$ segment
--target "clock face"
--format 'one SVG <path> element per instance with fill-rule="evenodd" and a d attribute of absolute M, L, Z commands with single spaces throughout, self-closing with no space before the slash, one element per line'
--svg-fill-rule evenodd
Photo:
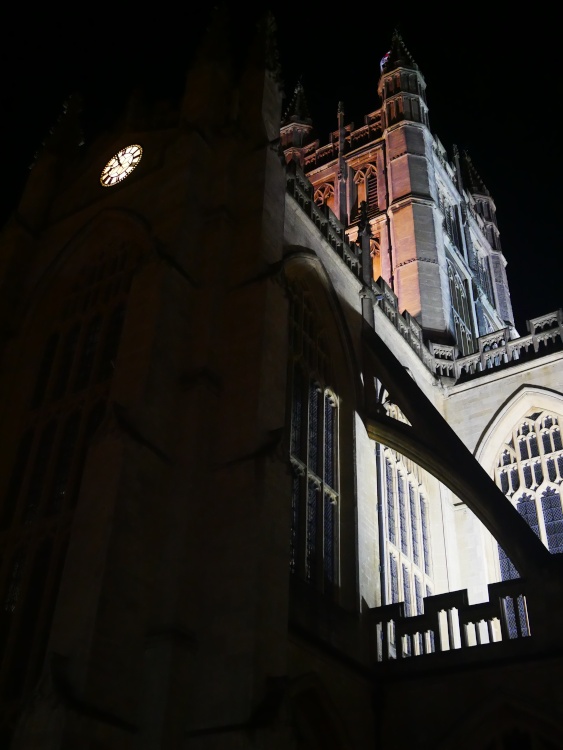
<path fill-rule="evenodd" d="M 102 186 L 112 186 L 120 182 L 128 176 L 135 168 L 139 163 L 142 156 L 142 147 L 137 144 L 133 144 L 122 149 L 110 159 L 102 171 L 100 178 L 100 182 Z"/>

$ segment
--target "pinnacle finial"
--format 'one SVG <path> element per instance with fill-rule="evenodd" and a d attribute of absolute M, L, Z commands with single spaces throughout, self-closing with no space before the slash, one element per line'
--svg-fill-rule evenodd
<path fill-rule="evenodd" d="M 282 123 L 299 122 L 310 125 L 312 122 L 302 80 L 302 76 L 300 76 L 295 86 L 292 97 L 287 107 L 284 115 L 282 119 Z"/>
<path fill-rule="evenodd" d="M 385 70 L 391 70 L 397 67 L 405 67 L 418 70 L 418 67 L 406 46 L 397 26 L 392 33 L 391 48 L 389 51 L 382 59 L 380 64 L 382 72 Z"/>

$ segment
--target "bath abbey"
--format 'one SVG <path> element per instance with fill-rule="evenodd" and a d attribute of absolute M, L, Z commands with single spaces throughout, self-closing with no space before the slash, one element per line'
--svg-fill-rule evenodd
<path fill-rule="evenodd" d="M 0 232 L 0 386 L 0 748 L 23 750 L 551 750 L 563 747 L 560 721 L 563 692 L 563 312 L 549 309 L 517 330 L 494 200 L 468 152 L 454 148 L 450 154 L 430 127 L 424 74 L 416 62 L 416 43 L 395 32 L 377 61 L 373 108 L 358 125 L 348 122 L 342 105 L 327 142 L 316 137 L 303 83 L 282 92 L 273 18 L 266 16 L 241 54 L 231 54 L 228 23 L 219 11 L 201 39 L 178 101 L 165 107 L 129 97 L 111 125 L 85 143 L 80 130 L 80 105 L 72 98 L 38 154 L 16 208 Z"/>

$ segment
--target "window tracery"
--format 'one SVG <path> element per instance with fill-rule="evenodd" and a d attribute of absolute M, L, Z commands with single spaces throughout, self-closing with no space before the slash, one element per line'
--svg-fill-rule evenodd
<path fill-rule="evenodd" d="M 0 648 L 7 656 L 0 667 L 0 701 L 19 701 L 26 689 L 34 685 L 43 659 L 50 614 L 57 594 L 66 552 L 70 525 L 89 444 L 104 414 L 120 336 L 126 297 L 139 253 L 125 244 L 120 248 L 99 250 L 95 244 L 91 258 L 90 272 L 67 273 L 64 284 L 53 284 L 43 302 L 50 315 L 33 321 L 35 331 L 44 321 L 43 352 L 38 363 L 35 382 L 30 389 L 25 425 L 15 457 L 0 520 L 0 540 L 5 551 L 4 567 L 0 567 Z M 33 630 L 26 624 L 35 620 Z M 35 370 L 36 364 L 31 360 L 29 366 Z"/>
<path fill-rule="evenodd" d="M 334 184 L 330 183 L 324 183 L 317 187 L 314 192 L 314 201 L 316 205 L 321 206 L 325 205 L 332 210 L 334 210 L 334 205 L 335 195 Z"/>
<path fill-rule="evenodd" d="M 466 355 L 474 351 L 474 345 L 471 321 L 470 308 L 466 286 L 463 280 L 454 268 L 451 262 L 448 261 L 448 273 L 451 305 L 453 325 L 455 334 L 456 342 L 462 354 Z"/>
<path fill-rule="evenodd" d="M 325 594 L 334 595 L 338 582 L 339 502 L 338 437 L 338 398 L 333 388 L 331 368 L 326 342 L 307 296 L 303 289 L 291 288 L 292 370 L 292 399 L 290 460 L 293 473 L 291 511 L 290 570 Z"/>
<path fill-rule="evenodd" d="M 563 481 L 563 447 L 560 434 L 560 416 L 546 411 L 532 410 L 515 428 L 499 452 L 495 472 L 495 481 L 529 525 L 551 552 L 563 552 L 563 509 L 561 496 Z M 502 579 L 517 577 L 518 573 L 500 546 L 499 556 Z"/>
<path fill-rule="evenodd" d="M 385 584 L 384 600 L 392 603 L 403 601 L 405 605 L 405 613 L 414 615 L 423 613 L 423 597 L 432 593 L 430 535 L 427 502 L 419 474 L 420 470 L 413 462 L 401 456 L 391 449 L 383 448 L 383 465 L 384 477 L 383 490 L 385 496 L 382 503 L 385 544 L 384 554 L 388 560 L 389 576 Z M 417 644 L 418 652 L 422 653 L 422 642 L 419 637 Z"/>
<path fill-rule="evenodd" d="M 379 209 L 377 171 L 375 164 L 369 164 L 364 165 L 355 172 L 353 181 L 356 189 L 356 199 L 352 218 L 357 219 L 360 215 L 362 204 L 365 203 L 367 211 L 367 216 L 371 217 L 377 213 Z"/>

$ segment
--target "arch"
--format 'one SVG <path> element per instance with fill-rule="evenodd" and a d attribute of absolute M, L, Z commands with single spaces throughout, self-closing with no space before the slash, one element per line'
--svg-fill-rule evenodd
<path fill-rule="evenodd" d="M 296 747 L 300 750 L 324 750 L 329 747 L 333 750 L 350 750 L 351 746 L 338 706 L 331 696 L 319 675 L 315 673 L 307 673 L 296 678 L 290 686 L 288 692 L 288 706 L 291 720 L 296 736 Z"/>
<path fill-rule="evenodd" d="M 71 283 L 73 274 L 80 276 L 84 274 L 84 256 L 100 253 L 104 247 L 108 256 L 113 252 L 116 257 L 125 253 L 128 247 L 135 247 L 139 258 L 148 256 L 153 249 L 153 244 L 147 223 L 131 211 L 112 209 L 104 209 L 91 219 L 63 244 L 44 266 L 34 286 L 25 291 L 21 299 L 21 321 L 24 326 L 24 321 L 35 316 L 37 307 L 42 305 L 46 296 L 54 286 L 59 295 L 61 288 Z"/>
<path fill-rule="evenodd" d="M 474 454 L 477 460 L 490 476 L 494 476 L 495 461 L 499 450 L 515 424 L 523 419 L 530 410 L 536 408 L 541 411 L 555 411 L 563 417 L 563 394 L 541 386 L 523 385 L 509 397 L 505 401 L 494 414 L 477 442 Z"/>
<path fill-rule="evenodd" d="M 326 205 L 333 210 L 334 206 L 335 194 L 334 183 L 324 183 L 317 187 L 314 192 L 314 203 L 319 206 Z"/>
<path fill-rule="evenodd" d="M 354 402 L 359 403 L 363 397 L 363 387 L 361 379 L 361 367 L 354 348 L 342 302 L 332 284 L 331 280 L 322 263 L 317 256 L 308 249 L 300 246 L 294 246 L 286 249 L 286 255 L 284 263 L 284 273 L 287 281 L 305 285 L 314 296 L 319 314 L 324 321 L 331 322 L 332 329 L 330 333 L 333 340 L 337 340 L 343 351 L 342 361 L 335 363 L 343 369 L 340 375 L 342 379 L 347 379 L 354 384 Z M 360 316 L 360 310 L 355 310 L 351 313 Z"/>
<path fill-rule="evenodd" d="M 554 750 L 563 748 L 560 729 L 557 720 L 558 712 L 554 710 L 552 716 L 538 710 L 533 703 L 523 701 L 521 697 L 509 696 L 489 693 L 482 702 L 461 721 L 456 721 L 454 730 L 437 745 L 437 750 L 472 750 L 476 748 L 486 748 L 508 750 L 512 748 L 548 748 Z"/>
<path fill-rule="evenodd" d="M 359 371 L 346 324 L 346 315 L 327 274 L 319 260 L 304 248 L 291 248 L 284 267 L 290 305 L 289 332 L 290 336 L 288 372 L 288 457 L 292 475 L 290 547 L 290 567 L 292 586 L 296 590 L 303 585 L 345 606 L 353 606 L 357 589 L 355 561 L 356 531 L 354 520 L 355 501 L 353 431 L 359 391 L 358 376 Z"/>
<path fill-rule="evenodd" d="M 30 654 L 14 681 L 13 667 L 6 662 L 0 666 L 0 686 L 4 698 L 13 685 L 12 701 L 22 701 L 33 688 L 42 664 L 55 600 L 64 567 L 72 517 L 78 499 L 86 457 L 109 398 L 127 302 L 134 273 L 153 248 L 146 225 L 130 212 L 104 209 L 55 251 L 38 243 L 38 255 L 33 259 L 37 270 L 28 287 L 21 291 L 13 345 L 15 367 L 2 373 L 2 386 L 13 395 L 4 412 L 4 429 L 0 439 L 2 458 L 0 492 L 8 482 L 8 501 L 2 511 L 2 524 L 7 546 L 22 549 L 22 563 L 16 570 L 9 561 L 0 568 L 0 599 L 7 599 L 17 583 L 18 599 L 8 619 L 0 623 L 7 651 Z M 31 631 L 23 624 L 35 619 L 35 631 Z M 43 584 L 35 586 L 41 572 Z"/>
<path fill-rule="evenodd" d="M 551 555 L 514 508 L 457 434 L 427 398 L 376 331 L 366 323 L 363 327 L 364 376 L 366 384 L 366 404 L 363 416 L 368 435 L 377 441 L 385 444 L 413 460 L 432 474 L 444 484 L 470 508 L 508 553 L 523 575 L 537 581 L 545 580 L 546 568 L 552 568 Z M 378 382 L 393 388 L 393 398 L 411 423 L 411 427 L 388 417 L 382 408 L 378 398 L 376 386 Z"/>

